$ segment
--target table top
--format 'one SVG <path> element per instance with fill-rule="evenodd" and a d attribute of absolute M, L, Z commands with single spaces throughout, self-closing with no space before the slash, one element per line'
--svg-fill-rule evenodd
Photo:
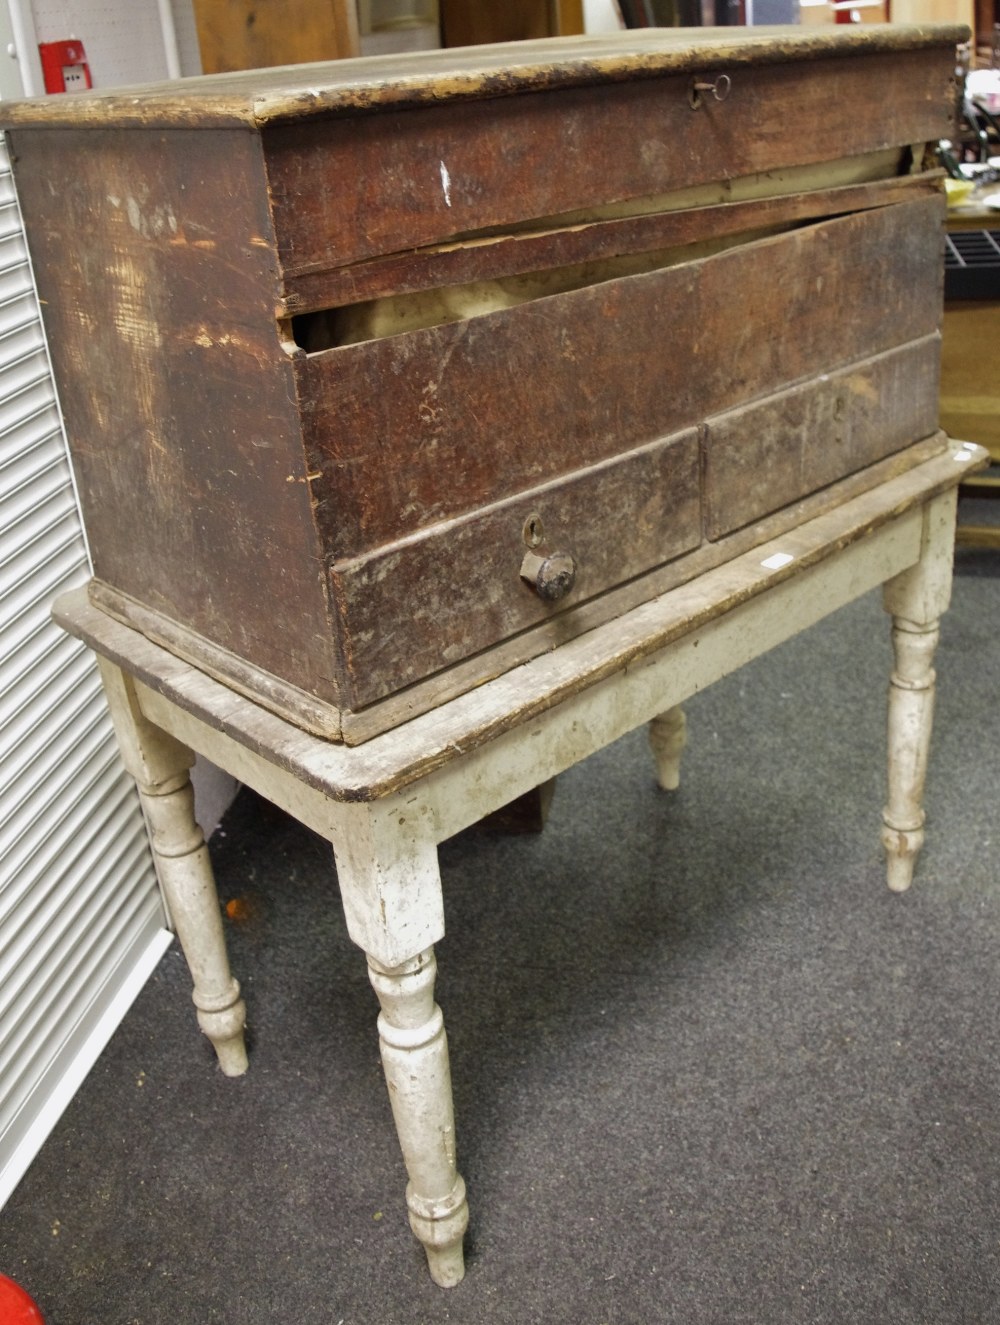
<path fill-rule="evenodd" d="M 337 801 L 371 801 L 386 797 L 598 682 L 622 672 L 793 576 L 856 543 L 879 528 L 952 487 L 990 458 L 984 448 L 968 443 L 949 442 L 923 462 L 896 474 L 885 461 L 886 480 L 622 615 L 486 683 L 359 746 L 347 747 L 310 735 L 194 667 L 92 605 L 84 587 L 64 595 L 54 604 L 53 617 L 62 627 L 164 697 Z"/>

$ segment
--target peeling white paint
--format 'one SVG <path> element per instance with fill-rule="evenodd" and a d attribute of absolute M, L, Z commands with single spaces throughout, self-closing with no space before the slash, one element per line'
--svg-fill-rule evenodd
<path fill-rule="evenodd" d="M 451 179 L 450 174 L 443 160 L 440 160 L 440 173 L 444 198 L 446 204 L 449 208 L 452 206 L 451 197 Z"/>
<path fill-rule="evenodd" d="M 789 564 L 794 560 L 794 556 L 788 553 L 778 552 L 761 561 L 761 566 L 768 569 L 779 569 Z"/>

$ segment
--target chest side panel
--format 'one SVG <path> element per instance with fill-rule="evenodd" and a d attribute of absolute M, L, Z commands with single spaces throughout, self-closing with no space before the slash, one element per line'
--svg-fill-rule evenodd
<path fill-rule="evenodd" d="M 292 370 L 274 321 L 275 263 L 257 140 L 248 130 L 19 131 L 12 134 L 20 193 L 97 579 L 226 649 L 329 699 L 336 694 L 336 669 L 328 640 L 326 593 L 302 451 Z"/>

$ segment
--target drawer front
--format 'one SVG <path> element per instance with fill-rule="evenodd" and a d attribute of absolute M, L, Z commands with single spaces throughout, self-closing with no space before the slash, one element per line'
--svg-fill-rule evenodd
<path fill-rule="evenodd" d="M 723 102 L 704 94 L 697 109 L 691 106 L 692 75 L 682 74 L 614 85 L 543 92 L 340 119 L 317 120 L 265 128 L 264 141 L 279 254 L 286 278 L 446 240 L 454 236 L 788 166 L 804 165 L 947 136 L 953 120 L 953 57 L 946 48 L 731 69 L 731 91 Z"/>
<path fill-rule="evenodd" d="M 649 274 L 618 279 L 447 325 L 298 357 L 296 362 L 315 513 L 323 547 L 332 561 L 353 558 L 688 428 L 742 404 L 936 332 L 940 313 L 940 200 L 934 197 L 821 223 Z"/>
<path fill-rule="evenodd" d="M 331 576 L 334 600 L 347 626 L 349 681 L 356 706 L 362 706 L 465 658 L 700 545 L 702 534 L 698 430 L 692 429 L 461 520 L 448 523 L 366 557 L 333 565 Z M 572 558 L 576 576 L 572 589 L 556 603 L 546 603 L 520 572 L 527 552 L 543 559 L 559 552 Z"/>
<path fill-rule="evenodd" d="M 940 338 L 936 335 L 706 421 L 704 474 L 707 537 L 717 539 L 931 434 L 937 427 L 940 354 Z"/>
<path fill-rule="evenodd" d="M 705 533 L 715 539 L 929 434 L 935 427 L 941 203 L 934 197 L 812 225 L 651 274 L 617 280 L 429 330 L 406 333 L 302 358 L 316 514 L 329 559 L 333 600 L 343 626 L 350 707 L 360 708 L 555 616 L 571 637 L 573 608 L 700 546 Z M 567 552 L 576 564 L 577 580 L 567 596 L 548 604 L 520 576 L 527 526 L 536 518 L 545 531 L 539 555 Z"/>

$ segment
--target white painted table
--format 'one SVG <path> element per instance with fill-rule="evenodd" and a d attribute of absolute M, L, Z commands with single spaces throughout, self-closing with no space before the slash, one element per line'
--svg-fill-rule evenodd
<path fill-rule="evenodd" d="M 188 770 L 197 751 L 332 842 L 349 934 L 364 951 L 379 1003 L 381 1050 L 397 1131 L 410 1179 L 406 1194 L 412 1229 L 425 1247 L 433 1279 L 447 1287 L 463 1277 L 462 1241 L 468 1218 L 464 1183 L 457 1171 L 452 1097 L 443 1016 L 434 1000 L 435 944 L 446 931 L 437 844 L 647 721 L 662 785 L 675 787 L 684 731 L 679 705 L 692 694 L 880 584 L 893 622 L 895 665 L 890 687 L 888 794 L 882 828 L 891 889 L 908 888 L 923 839 L 922 799 L 932 715 L 938 619 L 949 602 L 957 483 L 987 458 L 982 448 L 952 443 L 947 450 L 599 628 L 353 750 L 310 736 L 188 665 L 90 604 L 84 590 L 63 597 L 53 611 L 58 622 L 97 652 L 125 764 L 138 783 L 164 892 L 192 974 L 198 1018 L 228 1075 L 245 1072 L 244 1005 L 230 972 L 208 851 L 194 820 Z"/>

